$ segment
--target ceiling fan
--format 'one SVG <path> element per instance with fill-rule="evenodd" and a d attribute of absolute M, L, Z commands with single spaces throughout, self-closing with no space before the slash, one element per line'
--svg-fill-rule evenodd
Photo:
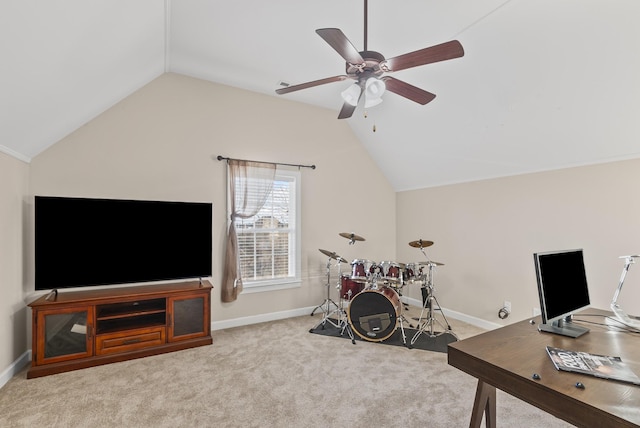
<path fill-rule="evenodd" d="M 346 60 L 346 75 L 340 75 L 276 89 L 276 94 L 284 94 L 325 84 L 350 79 L 357 81 L 342 93 L 344 103 L 337 119 L 351 118 L 363 94 L 365 98 L 364 108 L 371 107 L 378 104 L 382 101 L 381 96 L 385 89 L 422 105 L 427 104 L 435 98 L 434 94 L 384 74 L 410 68 L 460 57 L 464 56 L 464 50 L 459 41 L 455 40 L 422 49 L 387 59 L 381 53 L 367 50 L 367 17 L 368 1 L 364 0 L 364 50 L 359 52 L 347 38 L 341 30 L 336 28 L 322 28 L 315 32 Z"/>

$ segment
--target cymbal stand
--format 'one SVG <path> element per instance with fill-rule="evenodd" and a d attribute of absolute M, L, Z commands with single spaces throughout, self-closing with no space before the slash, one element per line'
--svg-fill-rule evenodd
<path fill-rule="evenodd" d="M 347 321 L 346 313 L 342 306 L 335 303 L 330 297 L 330 274 L 331 258 L 328 259 L 327 266 L 327 297 L 323 303 L 315 308 L 311 315 L 319 308 L 323 310 L 323 317 L 320 322 L 310 329 L 310 333 L 321 326 L 323 330 L 327 323 L 340 330 L 340 335 L 343 335 L 346 330 L 353 344 L 355 344 L 355 338 L 351 329 Z M 341 269 L 341 260 L 338 258 L 338 275 L 337 288 L 340 289 Z M 337 313 L 337 320 L 335 321 L 329 317 Z M 335 305 L 335 309 L 331 311 L 331 305 Z"/>
<path fill-rule="evenodd" d="M 422 281 L 423 283 L 421 288 L 423 296 L 423 307 L 418 322 L 418 326 L 419 328 L 411 339 L 411 344 L 413 345 L 421 334 L 428 331 L 429 337 L 433 338 L 445 333 L 445 331 L 439 332 L 434 332 L 434 326 L 436 322 L 444 329 L 458 339 L 453 332 L 439 303 L 434 293 L 434 263 L 428 263 L 428 274 L 423 274 Z M 440 311 L 445 322 L 447 324 L 446 327 L 434 316 L 435 314 L 433 305 L 434 301 L 438 307 L 436 309 Z M 421 324 L 426 311 L 427 312 L 424 323 Z"/>
<path fill-rule="evenodd" d="M 319 305 L 314 308 L 310 315 L 313 316 L 317 309 L 322 309 L 325 315 L 323 316 L 327 317 L 330 312 L 330 308 L 332 304 L 337 310 L 339 308 L 337 304 L 330 298 L 330 274 L 331 262 L 332 258 L 330 256 L 327 261 L 326 269 L 327 281 L 326 285 L 327 289 L 327 296 L 325 300 Z M 338 261 L 338 266 L 340 266 L 340 261 Z"/>
<path fill-rule="evenodd" d="M 402 290 L 404 286 L 404 282 L 399 282 L 400 286 L 393 285 L 390 282 L 387 286 L 393 289 L 397 293 L 400 298 L 400 303 L 402 311 L 408 311 L 409 307 L 408 303 L 402 301 L 403 293 L 402 295 Z M 409 328 L 413 328 L 413 324 L 405 317 L 402 312 L 399 318 L 400 324 L 404 336 L 403 322 L 406 322 L 408 324 Z M 404 342 L 406 345 L 406 340 Z"/>

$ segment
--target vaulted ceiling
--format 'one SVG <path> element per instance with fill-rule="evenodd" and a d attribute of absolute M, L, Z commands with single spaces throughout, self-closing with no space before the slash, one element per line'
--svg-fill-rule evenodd
<path fill-rule="evenodd" d="M 455 39 L 463 43 L 464 57 L 396 72 L 392 76 L 436 94 L 436 99 L 424 107 L 387 91 L 383 103 L 364 112 L 360 107 L 347 122 L 397 191 L 603 162 L 640 157 L 640 2 L 635 0 L 369 0 L 368 47 L 388 58 Z M 293 84 L 344 74 L 344 60 L 314 31 L 319 28 L 339 27 L 359 50 L 364 49 L 364 0 L 323 0 L 314 2 L 295 0 L 64 0 L 6 0 L 0 6 L 0 149 L 26 161 L 166 71 L 175 72 L 334 110 L 337 115 L 342 105 L 340 94 L 352 81 L 337 82 L 285 95 L 274 94 L 281 81 Z"/>

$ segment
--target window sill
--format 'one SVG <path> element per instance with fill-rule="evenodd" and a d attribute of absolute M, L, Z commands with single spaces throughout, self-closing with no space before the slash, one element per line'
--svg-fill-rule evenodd
<path fill-rule="evenodd" d="M 264 283 L 244 284 L 242 294 L 248 294 L 279 290 L 297 288 L 301 288 L 301 281 L 296 281 L 286 282 L 272 283 L 274 282 Z"/>

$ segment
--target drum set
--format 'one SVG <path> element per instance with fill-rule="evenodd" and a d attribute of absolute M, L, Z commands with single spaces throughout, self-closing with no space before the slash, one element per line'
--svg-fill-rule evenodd
<path fill-rule="evenodd" d="M 381 342 L 392 336 L 399 327 L 404 345 L 411 348 L 422 334 L 426 334 L 430 337 L 436 337 L 446 331 L 436 332 L 434 328 L 437 323 L 451 335 L 452 330 L 434 294 L 434 276 L 436 267 L 444 264 L 430 260 L 423 249 L 433 245 L 433 241 L 419 240 L 408 242 L 411 247 L 419 249 L 427 260 L 413 263 L 401 263 L 390 261 L 375 262 L 367 259 L 355 259 L 351 263 L 334 252 L 321 249 L 318 250 L 327 257 L 327 298 L 311 312 L 311 316 L 319 309 L 323 311 L 323 319 L 312 328 L 311 332 L 320 327 L 324 329 L 327 323 L 339 329 L 341 336 L 346 332 L 355 345 L 355 334 L 366 341 Z M 419 284 L 422 292 L 423 304 L 419 318 L 415 318 L 418 322 L 417 329 L 408 343 L 405 328 L 405 323 L 412 327 L 403 314 L 402 289 L 409 284 Z M 339 303 L 335 303 L 330 297 L 331 281 L 331 268 L 333 260 L 338 264 L 338 280 L 335 287 L 339 292 Z M 341 236 L 350 240 L 350 244 L 365 239 L 352 233 L 340 233 Z M 447 325 L 443 325 L 434 315 L 437 310 L 441 311 L 442 317 Z M 342 273 L 342 264 L 350 264 L 350 272 Z"/>

